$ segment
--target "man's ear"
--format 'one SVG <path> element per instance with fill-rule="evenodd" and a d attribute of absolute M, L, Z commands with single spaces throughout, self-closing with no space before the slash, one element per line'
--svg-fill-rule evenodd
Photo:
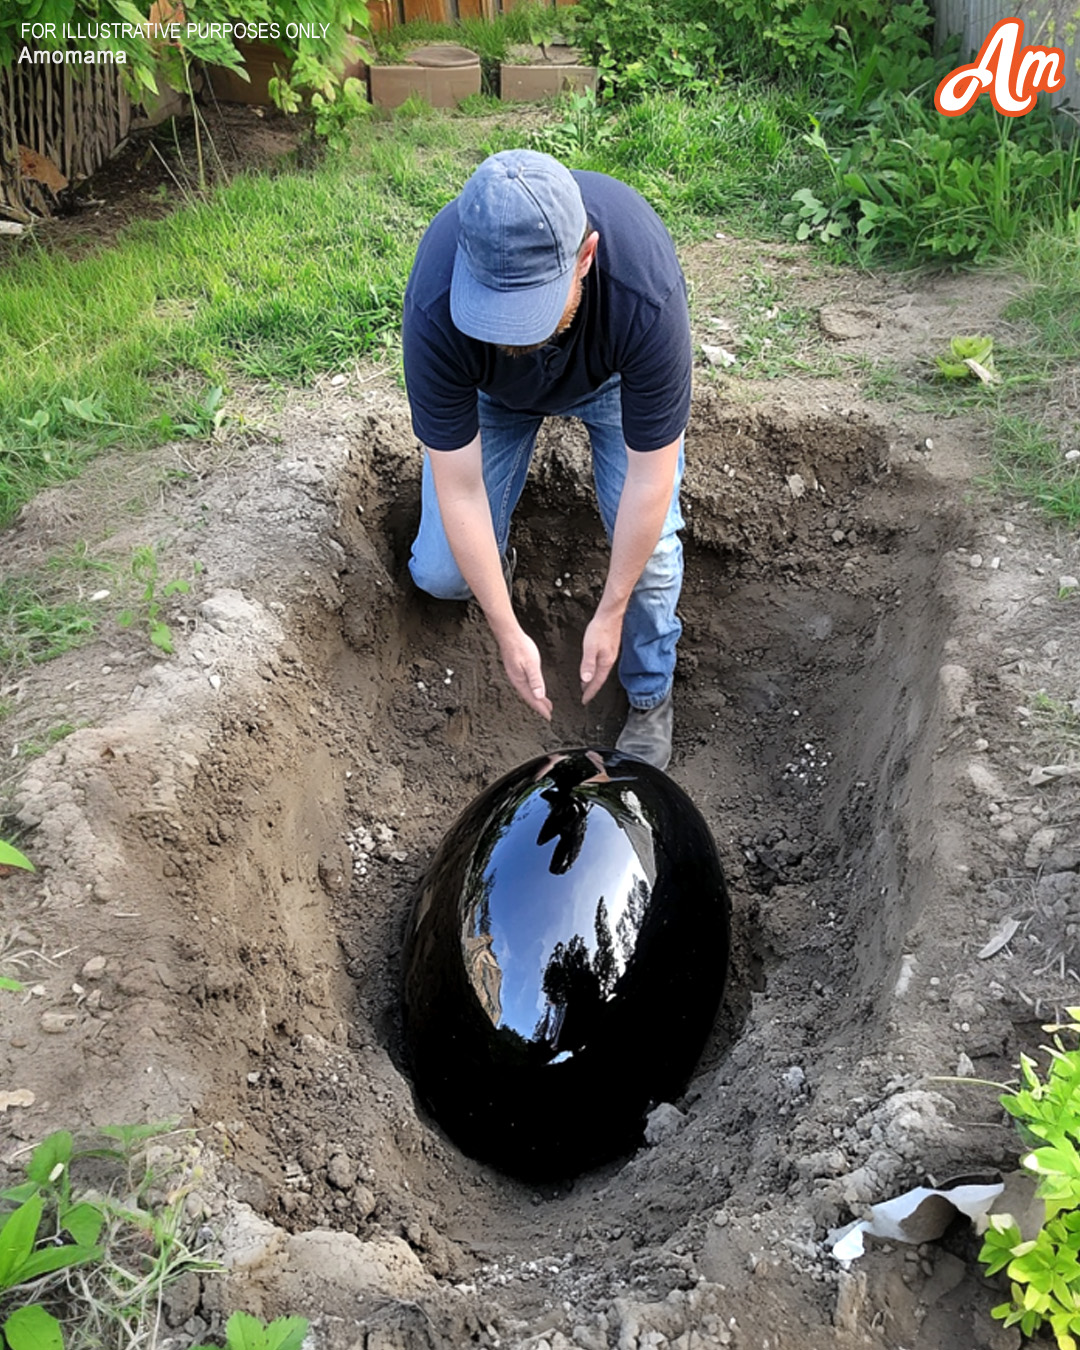
<path fill-rule="evenodd" d="M 595 258 L 599 240 L 599 233 L 595 230 L 590 233 L 578 254 L 577 275 L 579 279 L 584 278 L 590 269 Z"/>

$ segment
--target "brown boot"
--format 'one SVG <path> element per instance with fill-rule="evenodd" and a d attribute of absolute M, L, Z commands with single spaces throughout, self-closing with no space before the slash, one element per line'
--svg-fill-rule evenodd
<path fill-rule="evenodd" d="M 639 709 L 631 707 L 625 724 L 616 742 L 616 748 L 625 753 L 633 755 L 662 770 L 666 769 L 671 758 L 673 722 L 673 699 L 670 690 L 665 699 L 652 709 Z"/>

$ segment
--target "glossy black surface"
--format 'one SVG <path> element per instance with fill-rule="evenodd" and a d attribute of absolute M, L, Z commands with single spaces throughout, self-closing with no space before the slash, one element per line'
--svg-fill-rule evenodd
<path fill-rule="evenodd" d="M 448 833 L 421 882 L 405 941 L 405 1039 L 419 1097 L 462 1150 L 509 1173 L 534 1178 L 569 1176 L 636 1147 L 650 1106 L 678 1095 L 697 1062 L 720 1005 L 728 958 L 729 903 L 716 849 L 704 820 L 685 793 L 662 772 L 617 751 L 578 749 L 536 759 L 510 773 L 473 801 Z"/>

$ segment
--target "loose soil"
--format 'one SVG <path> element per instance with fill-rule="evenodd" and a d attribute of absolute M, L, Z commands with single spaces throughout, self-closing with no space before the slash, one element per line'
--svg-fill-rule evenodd
<path fill-rule="evenodd" d="M 188 1208 L 228 1268 L 170 1293 L 158 1344 L 180 1350 L 217 1329 L 227 1308 L 311 1316 L 320 1346 L 380 1350 L 468 1345 L 593 1350 L 734 1346 L 749 1350 L 1004 1350 L 1021 1342 L 988 1316 L 999 1295 L 979 1274 L 966 1224 L 919 1248 L 878 1243 L 847 1269 L 828 1255 L 827 1232 L 924 1178 L 1015 1167 L 1017 1142 L 991 1088 L 958 1079 L 1004 1081 L 1045 1020 L 1077 999 L 1080 850 L 1075 774 L 1037 771 L 1074 762 L 1045 699 L 1080 712 L 1080 607 L 1057 594 L 1080 549 L 1026 506 L 972 491 L 985 456 L 980 424 L 867 403 L 852 379 L 735 381 L 701 368 L 687 440 L 685 568 L 673 775 L 708 819 L 721 853 L 734 904 L 734 948 L 724 1008 L 695 1078 L 636 1155 L 561 1186 L 526 1187 L 462 1157 L 415 1105 L 399 1038 L 400 943 L 412 893 L 437 843 L 468 799 L 520 761 L 564 745 L 613 743 L 626 707 L 614 682 L 586 709 L 575 695 L 581 635 L 602 585 L 606 558 L 580 425 L 549 419 L 515 523 L 515 605 L 543 652 L 556 714 L 548 727 L 511 695 L 480 614 L 417 594 L 405 568 L 419 505 L 419 453 L 393 372 L 366 370 L 293 396 L 273 421 L 219 441 L 97 460 L 78 483 L 41 494 L 0 537 L 0 571 L 16 575 L 85 543 L 90 558 L 124 568 L 138 544 L 157 543 L 162 580 L 198 571 L 191 594 L 164 602 L 177 650 L 167 658 L 149 644 L 144 623 L 119 629 L 109 596 L 92 643 L 8 680 L 0 750 L 9 769 L 8 820 L 40 870 L 0 880 L 5 966 L 32 988 L 4 1001 L 5 1087 L 35 1094 L 0 1121 L 10 1172 L 48 1129 L 174 1118 L 201 1131 L 204 1169 Z M 807 273 L 801 254 L 718 240 L 687 253 L 704 340 L 719 279 L 751 265 L 773 269 L 817 316 L 809 341 L 869 364 L 884 354 L 912 369 L 956 332 L 1000 332 L 1001 282 L 962 278 L 894 281 Z M 59 723 L 77 728 L 42 754 L 24 754 Z M 1019 927 L 992 955 L 981 954 L 1009 918 Z"/>

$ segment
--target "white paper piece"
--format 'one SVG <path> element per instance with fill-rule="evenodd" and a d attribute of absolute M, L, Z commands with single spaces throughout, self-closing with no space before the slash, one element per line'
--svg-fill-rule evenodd
<path fill-rule="evenodd" d="M 872 1206 L 869 1218 L 840 1231 L 831 1247 L 832 1255 L 839 1261 L 850 1261 L 864 1255 L 864 1235 L 915 1244 L 934 1240 L 945 1232 L 958 1211 L 972 1219 L 978 1219 L 987 1213 L 1004 1188 L 1004 1181 L 987 1182 L 958 1179 L 939 1188 L 918 1187 L 902 1195 Z"/>
<path fill-rule="evenodd" d="M 721 346 L 702 344 L 702 352 L 706 359 L 711 365 L 723 368 L 730 367 L 736 363 L 737 357 L 732 353 Z"/>
<path fill-rule="evenodd" d="M 1035 767 L 1030 773 L 1028 781 L 1030 786 L 1040 786 L 1053 780 L 1080 775 L 1080 766 L 1063 764 L 1052 765 Z"/>
<path fill-rule="evenodd" d="M 4 1113 L 11 1107 L 26 1107 L 35 1103 L 35 1094 L 27 1089 L 17 1089 L 9 1092 L 0 1092 L 0 1113 Z"/>
<path fill-rule="evenodd" d="M 977 955 L 980 960 L 988 959 L 1004 948 L 1016 933 L 1019 927 L 1019 921 L 1010 917 L 1003 922 L 987 942 Z"/>

